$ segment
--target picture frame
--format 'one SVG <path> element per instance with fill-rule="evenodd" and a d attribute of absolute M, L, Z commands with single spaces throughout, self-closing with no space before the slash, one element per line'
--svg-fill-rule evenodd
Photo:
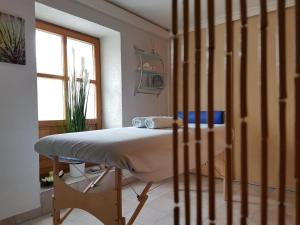
<path fill-rule="evenodd" d="M 23 65 L 26 65 L 26 60 L 25 37 L 25 21 L 23 18 L 0 12 L 0 62 L 7 63 Z"/>

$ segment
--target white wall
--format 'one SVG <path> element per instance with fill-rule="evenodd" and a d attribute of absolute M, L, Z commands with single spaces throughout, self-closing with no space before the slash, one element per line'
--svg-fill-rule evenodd
<path fill-rule="evenodd" d="M 39 201 L 40 191 L 38 179 L 38 159 L 33 149 L 34 142 L 37 140 L 38 133 L 37 118 L 37 97 L 35 55 L 35 23 L 34 0 L 0 0 L 0 10 L 12 14 L 23 17 L 26 21 L 26 47 L 27 65 L 23 66 L 0 63 L 0 220 L 39 207 Z M 116 85 L 113 80 L 106 84 L 112 83 L 118 93 L 122 90 L 122 95 L 119 101 L 117 111 L 121 114 L 116 120 L 119 124 L 124 126 L 129 125 L 132 117 L 140 115 L 167 115 L 168 111 L 168 86 L 159 97 L 147 95 L 140 95 L 134 96 L 135 82 L 137 78 L 135 71 L 137 67 L 137 60 L 132 46 L 136 45 L 140 48 L 149 50 L 154 47 L 163 57 L 167 62 L 168 40 L 142 30 L 131 25 L 127 24 L 84 5 L 72 0 L 61 0 L 57 1 L 49 0 L 37 0 L 42 3 L 90 21 L 110 28 L 119 32 L 121 39 L 119 42 L 121 45 L 121 62 L 116 59 L 114 65 L 121 65 L 120 71 L 114 70 L 108 65 L 108 70 L 115 72 L 115 77 L 121 76 L 120 84 Z M 102 53 L 113 47 L 107 46 Z M 106 126 L 115 126 L 110 121 Z M 104 44 L 109 42 L 103 39 Z"/>
<path fill-rule="evenodd" d="M 168 87 L 169 89 L 168 81 L 168 77 L 165 78 L 166 87 L 159 96 L 153 95 L 142 94 L 138 94 L 134 97 L 134 89 L 138 80 L 138 76 L 135 72 L 138 64 L 138 60 L 133 50 L 134 44 L 140 48 L 150 50 L 153 44 L 155 48 L 163 58 L 165 63 L 167 63 L 168 53 L 168 40 L 163 40 L 144 32 L 130 32 L 123 36 L 121 32 L 122 54 L 122 69 L 123 77 L 122 81 L 123 113 L 122 111 L 123 119 L 123 126 L 131 125 L 131 121 L 133 117 L 138 116 L 164 115 L 168 115 Z M 166 69 L 170 67 L 167 64 Z"/>
<path fill-rule="evenodd" d="M 154 47 L 162 56 L 165 62 L 167 62 L 168 56 L 168 40 L 160 37 L 123 22 L 105 14 L 93 8 L 84 5 L 73 0 L 62 0 L 58 1 L 48 0 L 38 0 L 38 2 L 63 11 L 109 28 L 119 32 L 121 36 L 121 66 L 122 83 L 121 87 L 122 93 L 122 103 L 121 118 L 123 127 L 131 124 L 131 120 L 134 116 L 149 115 L 168 115 L 168 84 L 160 96 L 139 94 L 134 97 L 134 89 L 138 78 L 135 72 L 138 62 L 134 52 L 133 46 L 135 45 L 143 49 L 149 50 Z M 105 78 L 105 73 L 101 75 Z M 166 65 L 166 69 L 170 66 Z M 169 81 L 167 77 L 165 81 Z M 103 124 L 107 124 L 105 120 Z"/>
<path fill-rule="evenodd" d="M 26 57 L 27 65 L 23 66 L 10 64 L 0 63 L 0 220 L 39 207 L 39 201 L 40 193 L 38 177 L 38 159 L 33 149 L 34 142 L 37 140 L 37 104 L 35 64 L 35 47 L 34 37 L 35 33 L 34 28 L 35 24 L 34 15 L 34 0 L 0 0 L 0 11 L 23 17 L 26 21 Z"/>
<path fill-rule="evenodd" d="M 122 127 L 123 122 L 122 113 L 122 84 L 121 57 L 121 46 L 120 33 L 112 35 L 105 36 L 101 38 L 101 80 L 102 102 L 102 115 L 103 127 L 105 128 Z"/>

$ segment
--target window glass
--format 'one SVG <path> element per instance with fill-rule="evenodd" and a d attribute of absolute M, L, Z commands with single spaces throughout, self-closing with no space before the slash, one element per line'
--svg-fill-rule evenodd
<path fill-rule="evenodd" d="M 87 110 L 87 119 L 95 119 L 97 118 L 96 111 L 97 107 L 96 102 L 96 88 L 95 84 L 90 83 L 92 84 L 90 84 L 89 94 Z"/>
<path fill-rule="evenodd" d="M 43 29 L 41 24 L 40 26 L 36 31 L 36 50 L 38 85 L 38 111 L 39 121 L 64 120 L 65 118 L 65 106 L 66 102 L 64 90 L 65 84 L 69 82 L 67 77 L 75 73 L 77 78 L 79 78 L 83 75 L 82 71 L 83 67 L 88 74 L 90 79 L 93 83 L 90 83 L 89 96 L 87 107 L 87 119 L 97 119 L 97 85 L 95 84 L 96 78 L 95 51 L 94 40 L 88 43 L 89 37 L 87 37 L 87 41 L 76 39 L 76 33 L 75 35 L 70 32 L 70 37 L 67 30 L 58 29 L 56 34 L 56 28 L 49 25 Z M 65 68 L 65 62 L 67 62 L 67 68 Z M 84 38 L 82 35 L 80 38 Z M 67 52 L 64 52 L 65 48 Z"/>
<path fill-rule="evenodd" d="M 82 41 L 70 38 L 67 38 L 68 63 L 68 67 L 69 75 L 75 72 L 76 76 L 80 77 L 83 63 L 89 74 L 89 79 L 94 80 L 95 80 L 95 75 L 94 54 L 94 49 L 93 45 Z"/>
<path fill-rule="evenodd" d="M 55 75 L 62 76 L 64 71 L 63 66 L 63 51 L 62 36 L 44 31 L 38 30 L 36 30 L 36 48 L 37 68 L 37 72 L 40 73 Z"/>
<path fill-rule="evenodd" d="M 38 87 L 38 118 L 40 121 L 51 120 L 63 120 L 64 118 L 64 88 L 63 81 L 61 80 L 55 79 L 51 79 L 38 77 L 37 81 Z"/>

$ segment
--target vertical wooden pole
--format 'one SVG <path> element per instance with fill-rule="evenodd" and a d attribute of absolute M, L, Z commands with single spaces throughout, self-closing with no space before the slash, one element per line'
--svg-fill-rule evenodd
<path fill-rule="evenodd" d="M 195 121 L 196 125 L 195 132 L 196 142 L 195 146 L 196 156 L 196 179 L 197 201 L 197 224 L 200 225 L 202 224 L 202 188 L 201 173 L 202 175 L 201 166 L 201 129 L 200 125 L 201 117 L 201 0 L 194 0 L 195 9 L 195 13 L 194 11 L 195 17 Z"/>
<path fill-rule="evenodd" d="M 189 148 L 188 144 L 189 140 L 188 125 L 189 100 L 188 102 L 189 94 L 189 83 L 188 85 L 189 79 L 189 38 L 189 0 L 183 0 L 183 26 L 184 24 L 183 31 L 184 29 L 183 37 L 184 45 L 183 52 L 184 50 L 183 63 L 183 110 L 184 114 L 183 119 L 184 125 L 183 132 L 184 154 L 184 185 L 185 205 L 185 224 L 188 225 L 190 224 L 190 190 L 189 157 Z"/>
<path fill-rule="evenodd" d="M 208 60 L 208 73 L 207 71 L 208 79 L 208 125 L 209 129 L 208 134 L 208 163 L 209 185 L 209 219 L 211 225 L 215 224 L 215 188 L 214 159 L 214 63 L 215 41 L 215 29 L 214 6 L 215 8 L 214 0 L 207 0 L 208 11 L 207 9 L 208 15 L 208 55 L 209 53 Z"/>
<path fill-rule="evenodd" d="M 232 103 L 233 98 L 232 94 L 233 90 L 233 49 L 233 33 L 232 10 L 232 0 L 226 0 L 226 5 L 225 9 L 226 13 L 226 59 L 225 57 L 226 63 L 226 172 L 225 183 L 226 187 L 227 205 L 227 224 L 232 225 L 232 146 L 233 144 L 232 138 L 233 125 L 232 127 L 233 101 Z"/>
<path fill-rule="evenodd" d="M 268 197 L 267 193 L 268 181 L 267 182 L 268 176 L 268 110 L 267 103 L 268 105 L 267 82 L 267 29 L 268 25 L 267 14 L 267 0 L 260 0 L 261 17 L 260 22 L 261 30 L 260 34 L 260 38 L 261 46 L 260 51 L 261 63 L 260 61 L 261 69 L 261 111 L 261 225 L 266 225 L 268 220 L 267 219 L 267 211 L 268 207 L 267 202 Z"/>
<path fill-rule="evenodd" d="M 296 189 L 296 197 L 295 201 L 296 207 L 296 220 L 295 224 L 300 225 L 300 203 L 299 205 L 300 199 L 300 162 L 300 137 L 299 139 L 300 131 L 300 21 L 300 0 L 296 0 L 295 3 L 296 4 L 295 9 L 295 21 L 296 43 L 296 68 L 295 89 L 295 167 Z"/>
<path fill-rule="evenodd" d="M 60 223 L 60 209 L 58 209 L 55 202 L 56 202 L 55 197 L 56 199 L 55 193 L 56 195 L 56 180 L 59 179 L 58 175 L 59 171 L 58 158 L 56 155 L 54 158 L 53 156 L 53 176 L 54 180 L 53 189 L 52 203 L 53 203 L 52 207 L 53 225 L 59 225 Z"/>
<path fill-rule="evenodd" d="M 115 168 L 115 188 L 117 192 L 117 203 L 118 217 L 116 223 L 118 225 L 125 225 L 125 218 L 122 217 L 122 170 L 118 168 Z"/>
<path fill-rule="evenodd" d="M 248 109 L 247 92 L 247 70 L 248 48 L 248 30 L 247 7 L 247 0 L 240 0 L 241 27 L 241 54 L 240 58 L 241 62 L 240 67 L 240 111 L 241 125 L 240 123 L 241 129 L 241 147 L 240 145 L 241 153 L 241 212 L 240 225 L 247 225 L 248 211 L 248 144 L 247 131 L 248 133 L 247 126 Z"/>
<path fill-rule="evenodd" d="M 176 204 L 179 202 L 179 198 L 178 177 L 178 122 L 177 124 L 178 116 L 178 38 L 177 9 L 177 0 L 173 0 L 172 5 L 172 26 L 173 44 L 172 42 L 173 51 L 172 49 L 173 54 L 172 58 L 173 62 L 173 121 L 174 119 L 173 126 L 173 166 L 174 186 L 174 200 Z"/>
<path fill-rule="evenodd" d="M 180 223 L 180 210 L 179 206 L 175 206 L 174 209 L 174 225 L 179 225 Z"/>
<path fill-rule="evenodd" d="M 287 97 L 286 82 L 286 61 L 285 44 L 286 40 L 285 35 L 286 35 L 285 22 L 285 0 L 278 0 L 277 2 L 278 8 L 277 12 L 278 20 L 278 34 L 279 56 L 279 153 L 280 157 L 279 180 L 279 185 L 278 208 L 278 225 L 285 225 L 285 197 L 286 175 L 286 101 Z"/>
<path fill-rule="evenodd" d="M 179 185 L 178 162 L 178 5 L 177 0 L 172 0 L 172 31 L 173 41 L 172 45 L 173 49 L 172 51 L 173 69 L 173 121 L 174 119 L 173 126 L 173 175 L 174 201 L 175 205 L 174 210 L 174 225 L 179 225 L 180 213 L 180 209 L 178 205 L 179 201 Z"/>

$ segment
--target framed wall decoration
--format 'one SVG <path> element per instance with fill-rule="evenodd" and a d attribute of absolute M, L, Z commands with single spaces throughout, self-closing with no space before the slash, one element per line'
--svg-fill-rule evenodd
<path fill-rule="evenodd" d="M 0 62 L 16 64 L 24 65 L 26 64 L 25 43 L 25 20 L 19 17 L 0 12 Z"/>

